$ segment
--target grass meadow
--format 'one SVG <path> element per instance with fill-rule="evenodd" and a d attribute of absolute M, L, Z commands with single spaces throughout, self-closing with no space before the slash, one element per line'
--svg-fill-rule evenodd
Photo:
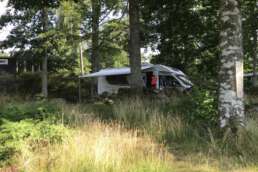
<path fill-rule="evenodd" d="M 219 131 L 217 126 L 206 125 L 206 120 L 189 120 L 186 113 L 179 109 L 180 105 L 184 111 L 184 103 L 174 99 L 164 102 L 139 98 L 134 98 L 104 102 L 97 102 L 89 104 L 70 104 L 60 100 L 53 100 L 46 102 L 24 101 L 20 98 L 2 96 L 0 100 L 1 105 L 0 110 L 1 119 L 0 132 L 0 140 L 1 144 L 0 151 L 1 172 L 84 172 L 253 172 L 258 171 L 258 122 L 253 112 L 248 118 L 245 129 L 239 137 L 234 137 L 226 132 Z"/>

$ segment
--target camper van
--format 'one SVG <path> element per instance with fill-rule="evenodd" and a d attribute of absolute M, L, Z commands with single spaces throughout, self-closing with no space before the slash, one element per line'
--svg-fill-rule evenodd
<path fill-rule="evenodd" d="M 181 91 L 185 91 L 191 89 L 193 85 L 192 83 L 184 73 L 178 69 L 163 65 L 157 64 L 158 65 L 150 64 L 143 64 L 141 67 L 142 73 L 142 77 L 144 84 L 144 88 L 152 90 L 162 90 L 168 88 L 173 88 Z M 111 68 L 103 69 L 98 72 L 93 73 L 81 76 L 79 78 L 97 78 L 98 94 L 101 95 L 104 93 L 113 94 L 117 94 L 120 89 L 126 88 L 130 88 L 129 81 L 129 77 L 131 73 L 130 67 L 125 67 L 121 68 Z"/>

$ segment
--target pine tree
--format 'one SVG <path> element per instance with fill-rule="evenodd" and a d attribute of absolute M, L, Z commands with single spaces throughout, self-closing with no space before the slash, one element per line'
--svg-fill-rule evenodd
<path fill-rule="evenodd" d="M 60 5 L 58 0 L 44 0 L 39 2 L 31 0 L 10 0 L 7 5 L 11 7 L 16 11 L 13 14 L 9 13 L 9 20 L 5 21 L 6 23 L 11 22 L 16 23 L 14 31 L 19 31 L 16 29 L 20 28 L 22 31 L 21 25 L 25 25 L 24 31 L 27 26 L 30 25 L 29 29 L 27 30 L 30 35 L 21 34 L 23 39 L 26 39 L 26 42 L 21 42 L 22 48 L 20 51 L 27 51 L 26 49 L 30 44 L 31 49 L 37 47 L 37 53 L 38 51 L 42 58 L 42 94 L 46 99 L 48 95 L 48 56 L 50 48 L 49 47 L 49 40 L 47 37 L 50 35 L 47 33 L 49 30 L 49 15 L 48 8 L 56 8 Z M 26 16 L 22 14 L 31 14 Z M 19 36 L 15 38 L 19 40 Z M 19 22 L 19 16 L 21 17 Z M 13 44 L 16 45 L 15 41 Z M 18 32 L 16 32 L 16 37 Z"/>

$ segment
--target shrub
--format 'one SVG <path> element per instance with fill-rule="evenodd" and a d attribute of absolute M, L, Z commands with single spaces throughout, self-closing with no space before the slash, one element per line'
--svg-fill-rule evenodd
<path fill-rule="evenodd" d="M 45 119 L 50 118 L 53 120 L 56 118 L 59 113 L 60 109 L 55 105 L 51 103 L 47 102 L 38 102 L 32 103 L 34 102 L 29 102 L 27 103 L 11 103 L 4 105 L 0 106 L 0 118 L 3 118 L 12 121 L 18 121 L 26 119 L 34 119 L 41 120 Z"/>
<path fill-rule="evenodd" d="M 192 99 L 193 107 L 190 109 L 193 110 L 193 116 L 195 116 L 191 118 L 195 118 L 198 122 L 198 120 L 207 122 L 208 124 L 212 124 L 217 123 L 218 120 L 217 115 L 217 102 L 215 93 L 211 92 L 213 91 L 205 90 L 197 90 L 193 92 Z"/>
<path fill-rule="evenodd" d="M 46 121 L 40 122 L 32 120 L 22 120 L 18 122 L 12 122 L 4 120 L 2 125 L 0 127 L 0 164 L 7 163 L 11 161 L 11 159 L 16 153 L 25 152 L 36 147 L 40 144 L 42 146 L 50 144 L 60 143 L 63 142 L 64 138 L 68 137 L 69 133 L 68 129 L 67 129 L 61 125 L 56 125 L 58 124 L 53 125 Z"/>
<path fill-rule="evenodd" d="M 179 114 L 182 118 L 190 123 L 192 123 L 200 126 L 201 125 L 204 127 L 211 127 L 216 126 L 218 122 L 217 103 L 216 95 L 212 91 L 195 88 L 190 94 L 186 94 L 180 97 L 181 98 L 174 98 L 173 96 L 171 101 L 167 102 L 165 106 L 163 106 L 163 111 L 172 113 Z"/>
<path fill-rule="evenodd" d="M 77 102 L 79 98 L 78 95 L 78 76 L 73 74 L 65 74 L 59 73 L 61 74 L 55 74 L 50 75 L 49 80 L 49 96 L 55 98 L 62 98 L 68 101 L 73 102 Z M 82 94 L 84 95 L 86 94 L 84 89 L 81 90 L 83 92 Z M 83 86 L 84 81 L 82 84 L 83 88 L 86 86 L 84 84 Z M 86 95 L 87 97 L 89 94 Z"/>

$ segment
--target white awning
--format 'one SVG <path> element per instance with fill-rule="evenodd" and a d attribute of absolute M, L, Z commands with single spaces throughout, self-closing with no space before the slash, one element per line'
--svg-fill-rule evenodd
<path fill-rule="evenodd" d="M 92 77 L 107 76 L 122 75 L 126 75 L 131 73 L 131 71 L 130 67 L 124 67 L 120 68 L 111 68 L 103 69 L 98 72 L 93 73 L 81 76 L 80 76 L 81 78 L 88 77 Z M 141 70 L 145 70 L 153 67 L 155 65 L 149 64 L 144 64 L 146 65 L 142 65 Z"/>
<path fill-rule="evenodd" d="M 111 68 L 103 69 L 98 72 L 87 74 L 79 77 L 82 78 L 94 77 L 105 76 L 124 75 L 127 75 L 131 73 L 131 71 L 130 67 L 124 67 L 120 68 Z M 170 73 L 174 75 L 186 75 L 183 72 L 178 69 L 163 65 L 143 64 L 141 68 L 142 71 L 148 70 L 148 69 L 153 71 L 157 71 Z"/>

